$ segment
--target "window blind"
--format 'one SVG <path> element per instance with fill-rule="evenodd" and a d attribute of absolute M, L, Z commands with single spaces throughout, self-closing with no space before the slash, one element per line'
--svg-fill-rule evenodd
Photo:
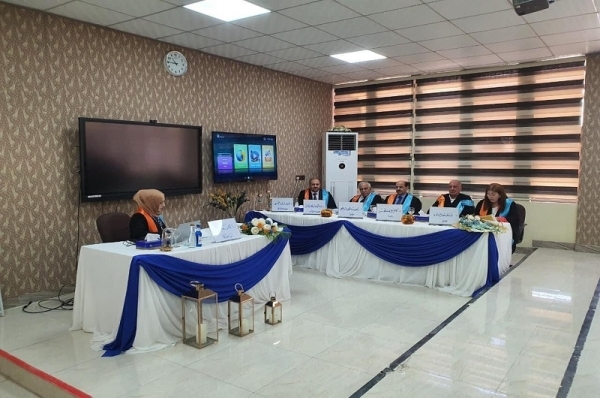
<path fill-rule="evenodd" d="M 585 65 L 583 60 L 578 61 L 518 68 L 489 72 L 425 78 L 356 87 L 335 88 L 335 125 L 344 125 L 359 133 L 358 172 L 360 180 L 367 180 L 381 193 L 391 192 L 395 181 L 401 178 L 411 178 L 414 195 L 436 196 L 447 191 L 448 180 L 457 178 L 463 183 L 463 191 L 482 198 L 486 185 L 496 181 L 504 186 L 511 197 L 523 200 L 575 202 L 577 197 L 580 142 Z"/>

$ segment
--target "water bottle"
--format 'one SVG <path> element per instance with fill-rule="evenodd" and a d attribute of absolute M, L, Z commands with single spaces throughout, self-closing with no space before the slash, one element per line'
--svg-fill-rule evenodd
<path fill-rule="evenodd" d="M 193 248 L 191 247 L 196 247 L 196 242 L 195 229 L 194 224 L 190 224 L 190 234 L 188 238 L 188 247 Z"/>
<path fill-rule="evenodd" d="M 197 247 L 201 247 L 202 245 L 202 234 L 201 227 L 198 223 L 195 228 L 195 234 L 194 232 L 195 240 L 195 246 Z"/>

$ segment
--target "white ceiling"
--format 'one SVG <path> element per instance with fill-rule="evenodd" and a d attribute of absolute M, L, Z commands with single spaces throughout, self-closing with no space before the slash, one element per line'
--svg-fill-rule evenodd
<path fill-rule="evenodd" d="M 514 11 L 510 0 L 248 0 L 273 12 L 228 23 L 182 8 L 195 0 L 4 0 L 3 1 L 151 38 L 181 46 L 331 84 L 495 66 L 542 60 L 600 51 L 600 0 L 556 0 L 548 9 L 520 17 Z M 329 57 L 333 54 L 368 49 L 388 57 L 387 59 L 351 64 Z"/>

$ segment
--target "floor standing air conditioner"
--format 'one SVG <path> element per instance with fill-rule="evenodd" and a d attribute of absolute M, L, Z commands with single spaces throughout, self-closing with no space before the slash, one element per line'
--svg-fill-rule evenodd
<path fill-rule="evenodd" d="M 323 187 L 331 193 L 337 203 L 342 202 L 348 202 L 357 192 L 358 140 L 358 134 L 354 132 L 325 132 L 323 140 Z"/>

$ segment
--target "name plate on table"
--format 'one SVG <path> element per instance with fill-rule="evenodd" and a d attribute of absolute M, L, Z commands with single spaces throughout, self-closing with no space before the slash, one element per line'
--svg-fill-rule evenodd
<path fill-rule="evenodd" d="M 451 225 L 457 223 L 459 219 L 459 212 L 458 208 L 432 207 L 431 206 L 429 216 L 429 225 Z"/>
<path fill-rule="evenodd" d="M 399 205 L 381 204 L 377 204 L 376 220 L 387 221 L 393 221 L 400 222 L 403 214 L 403 206 Z"/>
<path fill-rule="evenodd" d="M 272 198 L 272 206 L 271 210 L 274 212 L 294 212 L 294 207 L 293 198 Z"/>
<path fill-rule="evenodd" d="M 362 212 L 363 205 L 362 203 L 352 202 L 340 202 L 338 209 L 338 217 L 347 218 L 363 218 L 363 210 Z"/>
<path fill-rule="evenodd" d="M 241 234 L 237 223 L 233 217 L 228 219 L 209 221 L 208 224 L 215 241 L 216 242 L 222 242 L 241 238 Z"/>
<path fill-rule="evenodd" d="M 303 213 L 306 215 L 320 215 L 321 211 L 322 210 L 326 208 L 325 202 L 322 200 L 304 200 L 304 208 Z"/>

